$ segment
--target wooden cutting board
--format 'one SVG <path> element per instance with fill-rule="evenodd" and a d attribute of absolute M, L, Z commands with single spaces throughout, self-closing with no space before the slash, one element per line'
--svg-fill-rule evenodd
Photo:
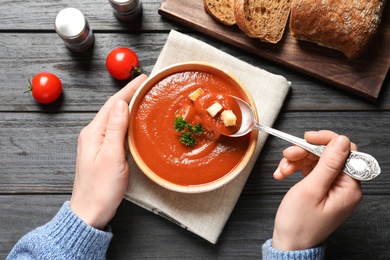
<path fill-rule="evenodd" d="M 276 44 L 264 43 L 257 39 L 252 39 L 248 37 L 236 26 L 231 27 L 220 24 L 212 18 L 204 11 L 203 0 L 166 0 L 162 2 L 158 11 L 161 16 L 189 27 L 200 32 L 247 51 L 324 81 L 330 84 L 355 94 L 372 101 L 377 100 L 384 81 L 388 72 L 390 64 L 390 4 L 386 5 L 378 33 L 364 54 L 358 59 L 351 61 L 338 51 L 319 46 L 313 43 L 298 41 L 292 36 L 288 28 L 286 30 L 282 40 Z"/>

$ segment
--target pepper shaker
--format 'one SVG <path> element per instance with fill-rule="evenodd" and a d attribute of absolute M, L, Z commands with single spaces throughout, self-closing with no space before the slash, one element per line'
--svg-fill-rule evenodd
<path fill-rule="evenodd" d="M 109 0 L 110 3 L 114 10 L 113 12 L 116 18 L 122 21 L 126 22 L 131 21 L 138 17 L 141 13 L 143 8 L 142 5 L 142 1 L 140 0 Z"/>
<path fill-rule="evenodd" d="M 91 29 L 87 20 L 81 11 L 75 8 L 65 8 L 59 12 L 55 20 L 55 30 L 65 43 L 66 46 L 72 51 L 78 52 L 82 52 L 87 50 L 93 45 L 94 41 L 94 35 L 92 29 Z"/>

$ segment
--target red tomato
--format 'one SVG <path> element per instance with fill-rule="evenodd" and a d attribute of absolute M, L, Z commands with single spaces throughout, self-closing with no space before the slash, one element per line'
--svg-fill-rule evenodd
<path fill-rule="evenodd" d="M 208 140 L 213 141 L 218 140 L 221 135 L 220 133 L 214 130 L 206 125 L 202 125 L 203 129 L 203 132 L 202 137 Z"/>
<path fill-rule="evenodd" d="M 62 90 L 62 84 L 59 78 L 55 75 L 51 73 L 47 72 L 42 72 L 35 75 L 32 79 L 29 86 L 33 96 L 35 100 L 43 104 L 53 103 L 61 94 Z"/>
<path fill-rule="evenodd" d="M 193 121 L 195 117 L 196 113 L 194 107 L 191 105 L 185 103 L 179 107 L 175 114 L 176 118 L 178 116 L 182 116 L 184 120 L 185 120 L 188 122 L 193 123 Z"/>
<path fill-rule="evenodd" d="M 120 48 L 113 49 L 108 55 L 106 59 L 106 65 L 107 69 L 111 75 L 113 77 L 119 80 L 126 80 L 132 77 L 136 73 L 140 73 L 141 71 L 139 67 L 139 62 L 138 57 L 135 52 L 128 48 L 122 47 L 118 47 Z"/>

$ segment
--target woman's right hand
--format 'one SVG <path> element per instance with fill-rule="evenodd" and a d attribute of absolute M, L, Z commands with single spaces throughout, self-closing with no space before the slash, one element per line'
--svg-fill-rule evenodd
<path fill-rule="evenodd" d="M 274 179 L 281 180 L 300 169 L 305 178 L 292 187 L 285 196 L 281 203 L 276 216 L 272 242 L 275 249 L 289 251 L 302 250 L 318 246 L 337 228 L 341 225 L 346 218 L 351 214 L 362 199 L 361 183 L 342 172 L 342 168 L 352 148 L 354 150 L 358 149 L 348 138 L 329 131 L 322 130 L 317 132 L 307 132 L 304 137 L 308 142 L 319 145 L 327 145 L 320 158 L 298 146 L 292 146 L 283 151 L 283 158 L 274 174 Z"/>

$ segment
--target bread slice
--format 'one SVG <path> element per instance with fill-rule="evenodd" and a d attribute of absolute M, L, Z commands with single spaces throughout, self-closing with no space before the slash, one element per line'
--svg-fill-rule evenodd
<path fill-rule="evenodd" d="M 252 38 L 258 38 L 264 42 L 275 43 L 279 42 L 283 35 L 289 16 L 291 4 L 291 0 L 235 0 L 234 3 L 234 13 L 237 25 L 245 34 Z"/>
<path fill-rule="evenodd" d="M 236 24 L 235 18 L 234 15 L 234 0 L 204 0 L 204 7 L 205 11 L 215 19 L 220 22 L 226 25 L 232 26 L 232 25 Z"/>
<path fill-rule="evenodd" d="M 381 20 L 385 0 L 292 0 L 290 19 L 290 28 L 293 36 L 299 39 L 314 42 L 329 48 L 333 48 L 342 52 L 350 59 L 354 59 L 361 55 L 368 43 L 375 34 L 377 30 Z"/>

